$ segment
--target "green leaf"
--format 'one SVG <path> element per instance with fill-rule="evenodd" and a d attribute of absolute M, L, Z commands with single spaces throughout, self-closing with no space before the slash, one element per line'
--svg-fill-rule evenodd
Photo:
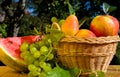
<path fill-rule="evenodd" d="M 103 10 L 105 14 L 108 14 L 108 11 L 110 7 L 110 5 L 104 2 L 103 5 Z"/>
<path fill-rule="evenodd" d="M 105 77 L 105 73 L 101 71 L 97 71 L 98 77 Z"/>
<path fill-rule="evenodd" d="M 108 4 L 104 2 L 103 5 L 103 10 L 105 14 L 109 14 L 109 13 L 114 11 L 118 8 L 117 7 L 113 6 L 111 6 Z"/>
<path fill-rule="evenodd" d="M 69 11 L 70 15 L 73 14 L 75 14 L 75 11 L 72 6 L 69 2 L 67 2 L 68 4 Z"/>
<path fill-rule="evenodd" d="M 74 69 L 70 69 L 70 73 L 72 77 L 76 77 L 79 73 L 79 76 L 81 74 L 81 70 L 80 70 L 77 68 L 72 68 Z"/>
<path fill-rule="evenodd" d="M 91 77 L 96 77 L 96 74 L 94 73 L 92 73 L 88 76 Z"/>
<path fill-rule="evenodd" d="M 69 71 L 67 70 L 65 70 L 62 68 L 57 64 L 56 63 L 56 67 L 55 67 L 51 70 L 52 71 L 46 72 L 47 77 L 72 77 Z"/>
<path fill-rule="evenodd" d="M 109 11 L 109 13 L 114 11 L 118 8 L 114 6 L 110 6 L 108 13 Z"/>
<path fill-rule="evenodd" d="M 95 71 L 88 76 L 90 77 L 105 77 L 105 73 L 99 70 L 100 71 Z"/>

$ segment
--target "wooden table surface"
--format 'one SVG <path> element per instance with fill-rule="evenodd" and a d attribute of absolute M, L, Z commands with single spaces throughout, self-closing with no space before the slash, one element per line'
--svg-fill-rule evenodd
<path fill-rule="evenodd" d="M 15 70 L 7 66 L 0 66 L 0 77 L 27 77 L 27 74 L 23 73 L 16 72 Z M 110 65 L 106 74 L 106 77 L 120 77 L 120 65 Z"/>
<path fill-rule="evenodd" d="M 0 66 L 0 77 L 27 77 L 27 74 L 23 73 L 17 72 L 13 69 L 7 66 Z"/>

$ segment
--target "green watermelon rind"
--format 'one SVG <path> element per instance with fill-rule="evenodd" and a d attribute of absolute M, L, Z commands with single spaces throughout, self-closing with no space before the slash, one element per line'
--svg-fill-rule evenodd
<path fill-rule="evenodd" d="M 28 71 L 27 66 L 27 64 L 21 59 L 17 59 L 11 56 L 4 48 L 5 47 L 0 46 L 0 60 L 6 65 L 16 70 L 16 71 L 27 72 Z"/>

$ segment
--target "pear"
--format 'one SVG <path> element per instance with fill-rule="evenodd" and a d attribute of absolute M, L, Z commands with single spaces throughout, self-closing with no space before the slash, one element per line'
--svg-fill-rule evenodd
<path fill-rule="evenodd" d="M 75 35 L 79 30 L 79 23 L 77 17 L 74 15 L 69 15 L 65 20 L 61 26 L 61 29 L 63 33 L 64 31 L 65 35 L 74 36 L 75 36 Z"/>

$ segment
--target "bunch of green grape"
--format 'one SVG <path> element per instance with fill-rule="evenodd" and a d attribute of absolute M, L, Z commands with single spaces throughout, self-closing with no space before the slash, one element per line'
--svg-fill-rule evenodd
<path fill-rule="evenodd" d="M 49 62 L 51 61 L 55 58 L 54 55 L 54 48 L 53 48 L 51 39 L 46 40 L 48 41 L 44 40 L 37 41 L 35 42 L 30 44 L 26 42 L 24 42 L 20 47 L 21 53 L 20 57 L 21 56 L 28 65 L 28 71 L 29 69 L 28 77 L 46 77 L 45 74 L 45 72 L 50 71 L 52 68 L 52 64 Z"/>

